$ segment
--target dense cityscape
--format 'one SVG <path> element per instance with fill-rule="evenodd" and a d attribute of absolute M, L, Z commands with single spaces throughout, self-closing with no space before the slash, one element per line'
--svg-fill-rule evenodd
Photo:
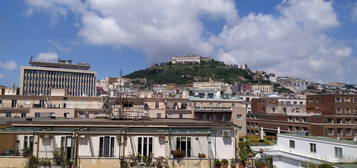
<path fill-rule="evenodd" d="M 38 0 L 1 0 L 0 7 L 0 168 L 357 168 L 357 0 L 351 0 Z"/>
<path fill-rule="evenodd" d="M 90 64 L 75 64 L 70 60 L 59 60 L 55 62 L 34 61 L 30 57 L 29 66 L 20 66 L 20 87 L 0 87 L 0 131 L 1 141 L 0 150 L 2 156 L 16 156 L 0 158 L 0 163 L 12 167 L 19 167 L 37 159 L 39 164 L 44 166 L 52 164 L 65 167 L 146 167 L 265 167 L 314 167 L 326 164 L 336 166 L 352 164 L 357 160 L 357 101 L 356 86 L 342 83 L 321 84 L 293 78 L 283 77 L 261 71 L 254 72 L 246 65 L 229 65 L 235 71 L 248 71 L 254 75 L 254 79 L 239 83 L 227 83 L 210 78 L 206 81 L 200 81 L 179 85 L 174 83 L 162 84 L 149 82 L 144 78 L 107 77 L 100 80 L 96 80 L 96 72 L 90 70 Z M 202 66 L 208 64 L 225 64 L 210 58 L 194 55 L 172 57 L 171 61 L 161 65 L 167 64 L 179 66 Z M 161 66 L 155 64 L 151 68 Z"/>

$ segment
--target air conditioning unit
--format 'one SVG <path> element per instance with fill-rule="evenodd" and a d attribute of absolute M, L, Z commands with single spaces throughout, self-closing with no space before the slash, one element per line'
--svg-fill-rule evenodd
<path fill-rule="evenodd" d="M 231 131 L 229 130 L 222 130 L 222 136 L 225 137 L 230 137 L 231 135 Z"/>

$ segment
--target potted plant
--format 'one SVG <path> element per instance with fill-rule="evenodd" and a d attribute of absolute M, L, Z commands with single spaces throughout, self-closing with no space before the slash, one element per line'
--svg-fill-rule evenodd
<path fill-rule="evenodd" d="M 65 151 L 64 153 L 63 149 L 56 148 L 53 152 L 53 158 L 54 164 L 58 167 L 64 167 L 65 165 L 65 159 L 66 161 L 65 155 Z"/>
<path fill-rule="evenodd" d="M 264 161 L 259 160 L 255 160 L 255 164 L 256 168 L 265 168 L 266 167 Z"/>
<path fill-rule="evenodd" d="M 226 159 L 222 159 L 221 164 L 222 162 L 222 167 L 224 168 L 228 168 L 229 161 Z"/>
<path fill-rule="evenodd" d="M 51 163 L 50 159 L 45 158 L 41 158 L 39 161 L 39 168 L 50 168 L 51 167 Z"/>
<path fill-rule="evenodd" d="M 237 165 L 236 159 L 231 159 L 230 162 L 231 168 L 236 168 L 236 163 Z"/>
<path fill-rule="evenodd" d="M 185 152 L 181 150 L 176 150 L 172 152 L 173 157 L 176 158 L 181 158 L 185 157 Z"/>
<path fill-rule="evenodd" d="M 27 162 L 25 167 L 28 168 L 37 168 L 39 164 L 39 162 L 38 158 L 34 156 L 30 156 Z"/>
<path fill-rule="evenodd" d="M 221 168 L 222 163 L 221 162 L 220 160 L 216 159 L 214 161 L 214 167 L 217 168 Z"/>
<path fill-rule="evenodd" d="M 25 146 L 22 150 L 22 155 L 23 157 L 27 157 L 30 156 L 31 152 L 30 148 L 26 147 Z"/>
<path fill-rule="evenodd" d="M 157 157 L 159 158 L 156 158 L 155 164 L 154 164 L 156 168 L 168 168 L 168 162 L 166 158 L 162 157 Z"/>
<path fill-rule="evenodd" d="M 198 158 L 202 159 L 206 157 L 206 155 L 202 153 L 199 153 L 198 156 Z"/>

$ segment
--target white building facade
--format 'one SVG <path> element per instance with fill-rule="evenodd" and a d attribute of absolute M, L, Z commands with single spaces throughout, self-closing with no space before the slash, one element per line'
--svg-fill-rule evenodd
<path fill-rule="evenodd" d="M 323 137 L 311 136 L 307 136 L 288 134 L 278 134 L 277 144 L 273 148 L 267 149 L 264 153 L 273 157 L 273 165 L 279 168 L 297 168 L 306 167 L 310 163 L 314 164 L 329 163 L 349 163 L 357 161 L 357 143 L 352 141 L 343 140 L 339 140 L 331 138 Z M 259 147 L 252 148 L 257 150 Z"/>

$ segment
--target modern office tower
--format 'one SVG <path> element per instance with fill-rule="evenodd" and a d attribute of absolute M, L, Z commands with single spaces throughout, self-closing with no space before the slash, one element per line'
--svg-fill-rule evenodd
<path fill-rule="evenodd" d="M 58 60 L 58 62 L 48 62 L 32 61 L 32 57 L 29 62 L 30 66 L 21 66 L 20 75 L 20 94 L 25 95 L 51 95 L 51 89 L 64 89 L 68 95 L 77 96 L 96 96 L 96 72 L 89 70 L 90 66 L 89 64 L 80 63 L 78 64 L 72 64 L 72 60 Z"/>

